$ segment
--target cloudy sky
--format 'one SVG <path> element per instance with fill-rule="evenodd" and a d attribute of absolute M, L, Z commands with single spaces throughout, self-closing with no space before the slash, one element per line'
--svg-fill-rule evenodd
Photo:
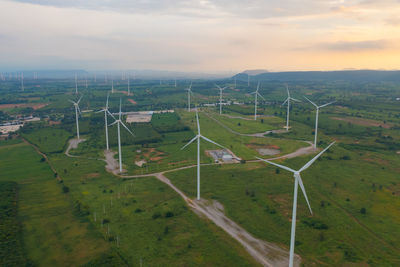
<path fill-rule="evenodd" d="M 116 69 L 145 69 L 212 72 L 217 71 L 239 71 L 247 69 L 266 69 L 271 71 L 296 70 L 379 69 L 400 69 L 400 0 L 324 0 L 245 0 L 114 0 L 14 0 L 0 0 L 0 69 L 77 68 L 93 70 Z"/>

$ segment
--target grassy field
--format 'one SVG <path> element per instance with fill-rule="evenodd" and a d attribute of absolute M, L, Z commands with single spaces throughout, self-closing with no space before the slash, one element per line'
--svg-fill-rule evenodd
<path fill-rule="evenodd" d="M 399 214 L 394 211 L 400 209 L 400 200 L 394 193 L 400 181 L 394 171 L 399 165 L 399 160 L 386 162 L 384 169 L 380 168 L 369 160 L 372 155 L 361 156 L 343 149 L 339 146 L 333 146 L 330 152 L 302 175 L 309 199 L 314 212 L 311 217 L 302 194 L 299 198 L 296 251 L 303 257 L 305 266 L 316 264 L 332 266 L 362 266 L 366 264 L 373 266 L 395 266 L 400 263 L 399 250 L 399 235 L 396 229 L 400 221 Z M 224 204 L 227 215 L 259 238 L 271 241 L 287 247 L 289 243 L 293 184 L 293 176 L 281 169 L 278 174 L 275 167 L 261 163 L 246 164 L 242 165 L 209 166 L 202 168 L 202 198 L 215 199 Z M 167 174 L 175 185 L 194 198 L 196 189 L 195 180 L 195 168 Z M 301 167 L 309 157 L 302 157 L 285 161 L 285 165 L 295 168 Z M 360 210 L 365 208 L 365 214 Z"/>
<path fill-rule="evenodd" d="M 18 209 L 17 205 L 18 189 L 18 184 L 15 182 L 5 182 L 1 181 L 0 184 L 0 266 L 23 266 L 28 264 L 29 262 L 26 257 L 22 239 L 21 225 L 18 219 Z"/>
<path fill-rule="evenodd" d="M 31 130 L 27 128 L 23 131 L 22 136 L 30 142 L 38 147 L 44 153 L 53 153 L 62 152 L 65 147 L 68 137 L 69 139 L 72 135 L 66 131 L 62 129 L 46 127 L 42 128 L 36 128 L 36 127 Z"/>
<path fill-rule="evenodd" d="M 79 202 L 82 219 L 89 220 L 93 226 L 130 265 L 138 265 L 141 258 L 145 265 L 156 266 L 163 266 L 171 264 L 184 266 L 193 264 L 201 266 L 213 266 L 230 265 L 245 266 L 256 265 L 252 258 L 245 252 L 243 248 L 225 233 L 210 222 L 199 218 L 187 207 L 182 199 L 171 189 L 154 178 L 150 177 L 128 181 L 122 181 L 104 171 L 104 162 L 93 160 L 67 158 L 63 155 L 54 155 L 49 158 L 55 167 L 63 176 L 64 184 L 68 187 L 71 198 Z"/>
<path fill-rule="evenodd" d="M 0 173 L 0 181 L 12 181 L 18 183 L 18 219 L 22 224 L 22 232 L 23 244 L 28 258 L 34 265 L 45 266 L 65 265 L 78 266 L 107 253 L 110 249 L 107 243 L 103 241 L 102 237 L 92 229 L 90 223 L 78 219 L 73 213 L 72 204 L 68 194 L 63 193 L 61 184 L 57 182 L 47 163 L 41 160 L 41 156 L 37 154 L 31 146 L 25 144 L 6 145 L 0 148 L 0 159 L 3 164 Z M 22 163 L 25 168 L 20 168 Z"/>

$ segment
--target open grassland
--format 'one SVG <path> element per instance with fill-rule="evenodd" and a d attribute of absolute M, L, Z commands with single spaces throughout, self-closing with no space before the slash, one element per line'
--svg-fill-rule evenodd
<path fill-rule="evenodd" d="M 73 213 L 73 207 L 68 195 L 62 192 L 62 184 L 58 183 L 48 165 L 35 151 L 31 146 L 17 144 L 0 147 L 0 161 L 2 162 L 0 176 L 0 181 L 12 181 L 18 183 L 18 219 L 22 225 L 22 232 L 23 244 L 28 258 L 34 265 L 43 266 L 54 266 L 61 265 L 78 266 L 98 257 L 103 254 L 108 254 L 109 246 L 91 227 L 90 223 L 78 220 Z"/>
<path fill-rule="evenodd" d="M 228 117 L 230 116 L 226 114 L 222 116 L 214 112 L 212 114 L 210 111 L 209 115 L 216 119 L 231 129 L 239 133 L 246 134 L 262 133 L 271 130 L 276 130 L 281 129 L 286 122 L 280 118 L 276 117 L 257 117 L 257 120 L 254 120 L 252 116 L 252 118 L 248 118 L 244 117 L 245 119 L 240 118 L 236 118 L 236 116 Z"/>
<path fill-rule="evenodd" d="M 244 266 L 257 265 L 241 246 L 224 232 L 208 221 L 201 219 L 188 208 L 180 197 L 170 188 L 153 177 L 149 177 L 131 180 L 122 180 L 104 171 L 104 162 L 100 161 L 72 158 L 54 154 L 49 158 L 64 180 L 64 185 L 69 188 L 69 193 L 76 204 L 79 202 L 79 212 L 84 220 L 89 220 L 93 226 L 130 265 L 137 266 L 142 258 L 144 265 L 157 266 L 175 265 L 182 266 L 194 264 L 201 266 Z"/>
<path fill-rule="evenodd" d="M 394 211 L 400 209 L 400 200 L 396 194 L 400 181 L 396 172 L 400 166 L 399 159 L 385 160 L 385 167 L 379 162 L 375 163 L 369 159 L 377 154 L 360 155 L 346 150 L 338 146 L 334 147 L 302 175 L 305 186 L 314 214 L 310 215 L 303 196 L 299 196 L 297 229 L 296 234 L 296 252 L 303 258 L 305 266 L 314 265 L 343 266 L 362 266 L 366 264 L 373 266 L 395 266 L 400 264 L 399 250 L 400 238 L 397 229 L 400 221 L 399 213 Z M 248 163 L 239 165 L 206 166 L 201 169 L 202 177 L 201 184 L 202 198 L 218 200 L 224 205 L 227 215 L 257 237 L 288 247 L 290 234 L 290 222 L 292 209 L 293 179 L 292 175 L 283 170 L 278 170 L 273 166 L 262 163 Z M 189 195 L 194 197 L 196 193 L 195 169 L 189 169 L 166 174 L 175 185 Z M 302 157 L 284 161 L 286 166 L 298 169 L 311 157 Z"/>
<path fill-rule="evenodd" d="M 21 226 L 17 217 L 18 209 L 17 205 L 18 201 L 18 184 L 15 182 L 7 182 L 1 181 L 0 184 L 0 266 L 23 266 L 28 264 L 28 260 L 26 258 L 22 239 Z"/>
<path fill-rule="evenodd" d="M 25 138 L 31 143 L 35 145 L 44 153 L 53 153 L 62 152 L 64 148 L 68 138 L 72 135 L 66 131 L 62 129 L 47 127 L 40 128 L 32 126 L 27 126 L 23 128 L 22 135 Z"/>

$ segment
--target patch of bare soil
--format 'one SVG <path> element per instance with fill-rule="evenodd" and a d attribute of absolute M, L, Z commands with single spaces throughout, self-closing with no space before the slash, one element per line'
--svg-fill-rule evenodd
<path fill-rule="evenodd" d="M 22 108 L 29 107 L 30 107 L 34 109 L 35 110 L 39 109 L 48 105 L 49 104 L 43 103 L 19 103 L 17 104 L 1 104 L 0 106 L 0 110 L 2 109 L 13 108 L 17 108 L 24 107 Z"/>
<path fill-rule="evenodd" d="M 128 99 L 129 102 L 135 105 L 138 103 L 136 101 L 132 99 Z"/>
<path fill-rule="evenodd" d="M 330 118 L 335 120 L 348 122 L 352 123 L 356 125 L 367 126 L 380 127 L 388 129 L 392 127 L 393 125 L 389 123 L 384 123 L 376 120 L 359 118 L 351 117 L 330 117 Z"/>
<path fill-rule="evenodd" d="M 70 154 L 69 153 L 71 149 L 75 149 L 78 148 L 79 143 L 83 142 L 86 140 L 84 139 L 71 139 L 70 138 L 69 143 L 67 150 L 65 151 L 65 155 L 67 155 L 69 157 L 77 157 L 79 156 L 75 156 Z"/>
<path fill-rule="evenodd" d="M 104 154 L 105 158 L 106 166 L 105 166 L 107 171 L 112 173 L 116 175 L 118 175 L 119 171 L 119 166 L 118 162 L 114 157 L 115 153 L 116 155 L 117 153 L 110 150 L 104 150 Z"/>
<path fill-rule="evenodd" d="M 90 173 L 86 175 L 86 178 L 95 178 L 100 176 L 100 174 L 98 173 Z"/>

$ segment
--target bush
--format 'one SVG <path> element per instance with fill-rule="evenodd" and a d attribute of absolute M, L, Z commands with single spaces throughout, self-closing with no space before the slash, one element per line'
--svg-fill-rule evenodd
<path fill-rule="evenodd" d="M 63 193 L 68 193 L 69 191 L 69 187 L 68 187 L 64 185 L 63 184 L 63 188 L 62 186 Z"/>
<path fill-rule="evenodd" d="M 159 212 L 155 212 L 152 216 L 152 219 L 156 219 L 161 217 L 161 214 Z"/>
<path fill-rule="evenodd" d="M 317 219 L 311 218 L 303 220 L 302 219 L 302 223 L 314 229 L 320 230 L 324 230 L 328 229 L 328 226 L 324 223 L 321 221 Z"/>
<path fill-rule="evenodd" d="M 366 207 L 365 209 L 364 207 L 360 209 L 360 213 L 362 214 L 366 214 Z"/>
<path fill-rule="evenodd" d="M 168 218 L 175 216 L 173 215 L 175 214 L 171 211 L 169 211 L 165 213 L 165 217 Z"/>

